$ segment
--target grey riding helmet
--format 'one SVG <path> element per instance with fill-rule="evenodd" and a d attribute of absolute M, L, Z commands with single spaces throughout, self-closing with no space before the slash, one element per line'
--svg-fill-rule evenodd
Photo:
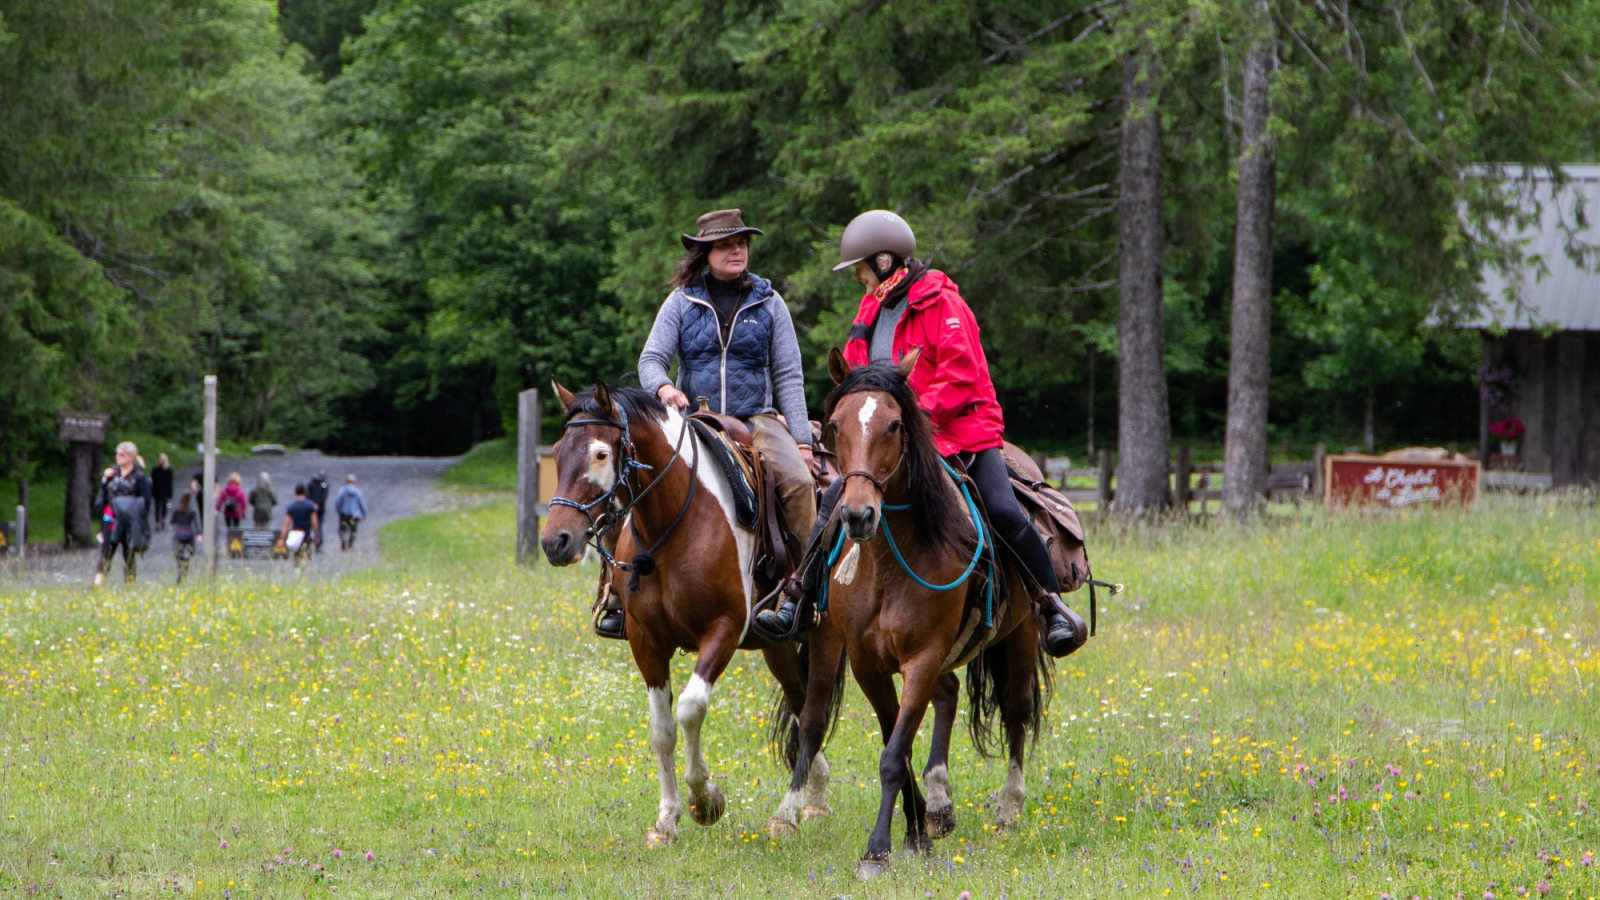
<path fill-rule="evenodd" d="M 916 242 L 913 231 L 902 217 L 888 210 L 871 210 L 858 215 L 847 226 L 842 235 L 840 249 L 840 261 L 833 271 L 846 269 L 877 253 L 889 252 L 903 260 L 915 254 Z"/>

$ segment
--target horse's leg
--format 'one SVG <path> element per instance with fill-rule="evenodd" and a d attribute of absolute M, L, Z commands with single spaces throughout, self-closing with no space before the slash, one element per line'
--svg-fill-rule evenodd
<path fill-rule="evenodd" d="M 688 791 L 690 814 L 694 821 L 703 826 L 710 826 L 719 820 L 725 811 L 725 799 L 719 787 L 709 780 L 709 772 L 702 750 L 701 731 L 708 709 L 711 690 L 737 649 L 739 630 L 724 619 L 717 624 L 702 638 L 697 663 L 688 683 L 679 698 L 676 713 L 677 724 L 684 730 L 686 759 L 684 780 Z"/>
<path fill-rule="evenodd" d="M 902 667 L 904 693 L 897 704 L 892 679 L 880 671 L 858 680 L 878 715 L 881 726 L 891 721 L 879 768 L 881 791 L 879 814 L 865 853 L 857 867 L 858 877 L 869 878 L 885 872 L 892 845 L 890 833 L 896 798 L 903 796 L 906 802 L 907 840 L 914 846 L 920 846 L 923 812 L 922 799 L 911 775 L 910 759 L 913 741 L 938 680 L 938 659 L 928 662 L 918 660 Z"/>
<path fill-rule="evenodd" d="M 1037 676 L 1038 631 L 1030 618 L 1021 624 L 1005 638 L 1006 678 L 1001 697 L 1001 717 L 1006 730 L 1009 754 L 1008 772 L 996 806 L 995 828 L 1002 832 L 1014 826 L 1022 813 L 1025 800 L 1024 759 L 1028 731 L 1034 715 L 1034 694 Z"/>
<path fill-rule="evenodd" d="M 956 821 L 948 769 L 948 752 L 959 698 L 960 680 L 955 673 L 946 673 L 940 676 L 932 700 L 934 712 L 934 725 L 928 762 L 922 778 L 927 790 L 926 835 L 934 839 L 944 838 L 954 830 Z"/>
<path fill-rule="evenodd" d="M 809 644 L 808 677 L 805 693 L 806 700 L 799 714 L 799 748 L 788 791 L 768 824 L 768 830 L 774 837 L 797 832 L 798 812 L 807 821 L 832 813 L 825 798 L 830 774 L 828 764 L 821 751 L 822 742 L 832 716 L 836 681 L 842 674 L 839 667 L 843 646 L 837 632 L 825 619 L 812 633 Z"/>
<path fill-rule="evenodd" d="M 629 635 L 636 663 L 646 682 L 649 705 L 651 745 L 657 757 L 660 792 L 657 821 L 646 835 L 646 847 L 668 846 L 677 840 L 681 806 L 675 771 L 675 749 L 677 737 L 677 723 L 672 714 L 672 704 L 669 661 L 671 654 L 661 652 L 645 643 L 642 635 Z"/>

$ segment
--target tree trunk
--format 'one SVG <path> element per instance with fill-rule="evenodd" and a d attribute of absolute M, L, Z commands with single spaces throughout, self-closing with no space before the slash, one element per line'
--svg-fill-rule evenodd
<path fill-rule="evenodd" d="M 1091 346 L 1088 351 L 1088 355 L 1087 426 L 1085 459 L 1092 462 L 1095 456 L 1094 421 L 1095 389 L 1095 349 Z"/>
<path fill-rule="evenodd" d="M 1266 458 L 1269 378 L 1273 224 L 1275 193 L 1275 147 L 1266 127 L 1270 114 L 1270 75 L 1274 65 L 1274 50 L 1268 41 L 1247 54 L 1243 75 L 1243 121 L 1239 165 L 1231 323 L 1229 385 L 1225 440 L 1223 507 L 1242 517 L 1258 509 L 1267 487 Z"/>
<path fill-rule="evenodd" d="M 73 441 L 68 444 L 68 477 L 65 493 L 64 526 L 64 546 L 69 549 L 95 546 L 95 521 L 92 515 L 94 493 L 99 482 L 98 464 L 102 445 L 79 441 Z"/>
<path fill-rule="evenodd" d="M 1375 396 L 1374 386 L 1368 385 L 1366 394 L 1363 433 L 1363 440 L 1364 452 L 1370 455 L 1375 452 L 1375 423 L 1374 418 Z"/>
<path fill-rule="evenodd" d="M 1125 114 L 1122 129 L 1119 183 L 1119 314 L 1118 459 L 1115 507 L 1121 515 L 1142 516 L 1161 511 L 1168 503 L 1168 462 L 1170 427 L 1164 364 L 1163 279 L 1164 221 L 1162 211 L 1162 128 L 1154 90 L 1154 67 L 1148 53 L 1138 53 L 1128 56 L 1124 65 Z"/>

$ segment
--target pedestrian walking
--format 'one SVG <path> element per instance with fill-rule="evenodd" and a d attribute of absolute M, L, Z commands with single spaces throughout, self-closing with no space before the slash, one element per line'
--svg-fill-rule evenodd
<path fill-rule="evenodd" d="M 253 519 L 254 525 L 258 530 L 270 527 L 272 512 L 279 500 L 273 490 L 269 474 L 264 471 L 259 474 L 257 483 L 250 493 L 248 500 L 253 512 Z"/>
<path fill-rule="evenodd" d="M 228 529 L 237 528 L 242 520 L 248 501 L 241 484 L 242 480 L 241 474 L 236 471 L 229 474 L 227 483 L 216 498 L 216 508 L 221 511 Z"/>
<path fill-rule="evenodd" d="M 190 484 L 190 490 L 194 496 L 194 504 L 196 510 L 203 510 L 204 506 L 204 491 L 201 474 L 197 473 L 191 477 Z"/>
<path fill-rule="evenodd" d="M 101 556 L 94 579 L 95 586 L 102 586 L 113 564 L 117 549 L 121 547 L 126 583 L 135 581 L 139 555 L 148 547 L 151 530 L 150 517 L 153 507 L 151 480 L 140 465 L 137 446 L 130 442 L 123 442 L 115 448 L 116 465 L 105 470 L 94 505 L 101 522 Z"/>
<path fill-rule="evenodd" d="M 347 475 L 346 482 L 335 497 L 334 505 L 339 518 L 341 550 L 347 551 L 353 548 L 359 523 L 367 516 L 367 510 L 362 492 L 356 485 L 358 476 L 353 473 Z"/>
<path fill-rule="evenodd" d="M 298 571 L 313 552 L 314 534 L 320 524 L 316 504 L 308 499 L 306 484 L 297 484 L 294 489 L 295 499 L 287 506 L 282 524 L 282 537 L 280 542 L 284 549 L 292 553 L 295 567 Z"/>
<path fill-rule="evenodd" d="M 193 491 L 185 491 L 171 514 L 170 520 L 177 577 L 177 583 L 181 584 L 188 573 L 199 542 L 203 540 L 201 515 Z"/>
<path fill-rule="evenodd" d="M 316 474 L 307 485 L 307 498 L 315 505 L 317 513 L 317 523 L 315 531 L 315 551 L 321 553 L 323 543 L 322 524 L 325 519 L 325 508 L 330 489 L 327 480 L 327 473 L 323 471 Z"/>
<path fill-rule="evenodd" d="M 169 507 L 174 493 L 173 473 L 168 455 L 162 452 L 158 457 L 157 467 L 150 472 L 154 505 L 154 518 L 155 530 L 159 531 L 164 529 Z"/>

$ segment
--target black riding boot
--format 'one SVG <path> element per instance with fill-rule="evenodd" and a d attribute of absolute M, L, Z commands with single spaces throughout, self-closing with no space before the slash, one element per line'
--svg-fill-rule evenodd
<path fill-rule="evenodd" d="M 621 640 L 626 640 L 625 620 L 619 597 L 615 592 L 608 591 L 604 605 L 599 616 L 594 623 L 595 630 L 600 637 Z"/>
<path fill-rule="evenodd" d="M 796 632 L 796 617 L 801 599 L 815 588 L 823 563 L 824 552 L 820 548 L 822 533 L 830 518 L 843 484 L 842 480 L 836 482 L 823 492 L 806 550 L 796 570 L 783 583 L 777 605 L 773 608 L 759 611 L 754 619 L 757 630 L 770 639 L 788 638 Z"/>

